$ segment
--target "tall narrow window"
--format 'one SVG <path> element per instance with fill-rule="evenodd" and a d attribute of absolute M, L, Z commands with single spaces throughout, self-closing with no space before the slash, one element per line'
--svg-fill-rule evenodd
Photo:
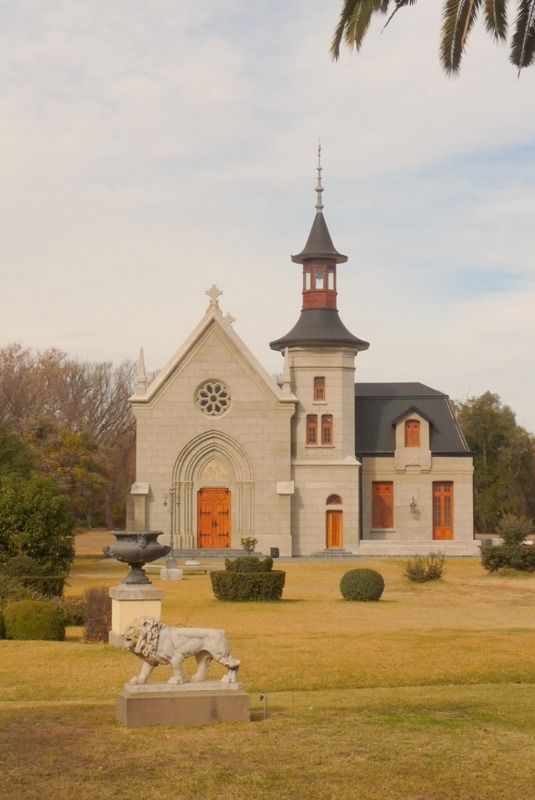
<path fill-rule="evenodd" d="M 453 539 L 453 517 L 454 485 L 452 481 L 445 481 L 443 482 L 433 482 L 433 539 Z"/>
<path fill-rule="evenodd" d="M 307 415 L 306 434 L 306 441 L 307 445 L 313 445 L 317 444 L 317 437 L 318 419 L 317 415 Z"/>
<path fill-rule="evenodd" d="M 315 270 L 314 276 L 315 282 L 315 289 L 318 290 L 323 290 L 324 288 L 324 271 L 322 270 Z"/>
<path fill-rule="evenodd" d="M 335 288 L 335 274 L 333 269 L 329 269 L 328 272 L 328 289 L 330 290 L 334 290 Z"/>
<path fill-rule="evenodd" d="M 405 422 L 405 447 L 420 447 L 420 423 L 418 420 L 410 419 Z"/>
<path fill-rule="evenodd" d="M 390 481 L 384 482 L 373 481 L 372 486 L 372 528 L 387 529 L 393 527 L 393 482 Z"/>
<path fill-rule="evenodd" d="M 324 401 L 326 397 L 325 390 L 325 377 L 314 377 L 314 401 Z"/>
<path fill-rule="evenodd" d="M 322 416 L 322 445 L 333 445 L 333 416 L 329 414 Z"/>
<path fill-rule="evenodd" d="M 307 269 L 304 273 L 304 290 L 307 291 L 311 289 L 311 272 Z"/>

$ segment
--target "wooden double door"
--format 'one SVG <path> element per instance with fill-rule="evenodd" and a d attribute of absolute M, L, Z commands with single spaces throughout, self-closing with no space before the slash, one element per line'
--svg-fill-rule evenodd
<path fill-rule="evenodd" d="M 198 547 L 202 549 L 221 549 L 230 548 L 231 530 L 231 493 L 229 489 L 223 488 L 205 488 L 198 491 Z"/>
<path fill-rule="evenodd" d="M 326 513 L 326 545 L 327 549 L 341 549 L 343 546 L 343 510 L 328 510 Z"/>
<path fill-rule="evenodd" d="M 453 481 L 433 482 L 433 538 L 437 540 L 448 540 L 453 539 L 453 504 L 454 500 L 453 489 Z"/>

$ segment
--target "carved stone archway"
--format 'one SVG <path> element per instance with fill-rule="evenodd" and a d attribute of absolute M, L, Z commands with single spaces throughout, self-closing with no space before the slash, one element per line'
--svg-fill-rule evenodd
<path fill-rule="evenodd" d="M 173 549 L 195 549 L 197 545 L 196 527 L 197 523 L 197 491 L 203 487 L 213 485 L 228 488 L 232 493 L 231 546 L 238 546 L 241 538 L 254 535 L 254 476 L 251 462 L 244 448 L 232 437 L 219 431 L 211 430 L 194 437 L 181 451 L 175 463 L 173 470 L 171 493 L 172 497 L 171 532 Z"/>

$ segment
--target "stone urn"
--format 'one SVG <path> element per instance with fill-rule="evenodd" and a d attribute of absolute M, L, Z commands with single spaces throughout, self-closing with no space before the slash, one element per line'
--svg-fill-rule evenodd
<path fill-rule="evenodd" d="M 143 569 L 144 565 L 165 556 L 171 551 L 172 547 L 162 545 L 157 542 L 157 538 L 164 532 L 160 531 L 111 531 L 117 542 L 102 549 L 106 556 L 115 558 L 120 561 L 126 563 L 130 566 L 130 572 L 123 581 L 124 584 L 150 584 L 151 582 Z"/>

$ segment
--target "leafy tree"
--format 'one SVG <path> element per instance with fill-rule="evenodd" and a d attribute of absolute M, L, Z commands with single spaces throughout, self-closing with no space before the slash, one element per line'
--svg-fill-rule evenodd
<path fill-rule="evenodd" d="M 31 474 L 33 467 L 33 461 L 30 453 L 28 449 L 18 436 L 17 436 L 4 425 L 0 424 L 0 475 L 13 474 L 22 477 L 27 477 Z"/>
<path fill-rule="evenodd" d="M 497 43 L 507 40 L 508 28 L 507 10 L 512 4 L 511 0 L 444 0 L 442 34 L 440 50 L 442 64 L 447 73 L 451 74 L 458 71 L 466 46 L 467 39 L 479 13 L 483 13 L 486 30 Z M 373 15 L 391 13 L 386 22 L 385 27 L 396 13 L 403 7 L 416 4 L 416 0 L 343 0 L 342 8 L 331 46 L 331 54 L 335 60 L 339 58 L 341 44 L 344 39 L 350 48 L 360 49 Z M 520 70 L 532 64 L 535 57 L 535 0 L 518 0 L 517 11 L 511 43 L 510 61 Z"/>
<path fill-rule="evenodd" d="M 64 427 L 58 428 L 51 422 L 43 420 L 32 429 L 28 437 L 29 446 L 32 448 L 39 471 L 51 475 L 62 492 L 70 497 L 72 511 L 77 519 L 88 524 L 97 520 L 102 507 L 102 494 L 107 481 L 107 472 L 100 460 L 101 456 L 92 435 L 86 432 L 76 433 Z"/>
<path fill-rule="evenodd" d="M 26 583 L 45 595 L 61 594 L 74 554 L 73 526 L 74 522 L 68 498 L 60 492 L 52 478 L 35 474 L 28 478 L 11 475 L 0 476 L 0 567 L 1 571 Z"/>
<path fill-rule="evenodd" d="M 502 404 L 498 395 L 487 392 L 479 397 L 474 397 L 457 404 L 457 415 L 474 458 L 475 528 L 480 532 L 494 531 L 504 514 L 513 514 L 535 519 L 535 438 L 517 423 L 514 412 L 506 405 Z"/>

